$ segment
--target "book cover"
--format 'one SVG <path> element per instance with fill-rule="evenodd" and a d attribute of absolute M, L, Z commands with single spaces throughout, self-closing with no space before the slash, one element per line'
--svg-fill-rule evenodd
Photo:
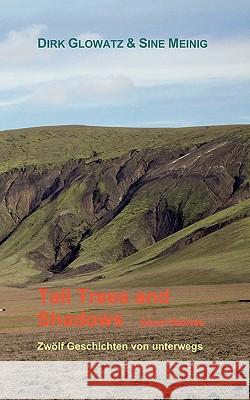
<path fill-rule="evenodd" d="M 250 263 L 250 123 L 249 105 L 250 75 L 250 4 L 248 0 L 158 0 L 154 1 L 104 0 L 36 0 L 2 0 L 0 6 L 0 340 L 0 399 L 190 399 L 249 399 Z"/>

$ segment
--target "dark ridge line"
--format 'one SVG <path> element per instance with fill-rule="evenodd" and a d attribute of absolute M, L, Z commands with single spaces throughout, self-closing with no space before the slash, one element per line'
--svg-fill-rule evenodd
<path fill-rule="evenodd" d="M 99 231 L 108 224 L 120 214 L 130 202 L 133 197 L 138 190 L 145 185 L 149 184 L 159 179 L 163 179 L 163 177 L 146 177 L 151 165 L 151 162 L 149 162 L 144 172 L 130 187 L 125 197 L 118 205 L 115 209 L 111 211 L 105 216 L 98 220 L 97 219 L 96 226 L 92 229 L 90 229 L 88 235 L 83 234 L 76 246 L 61 260 L 57 263 L 51 266 L 48 271 L 54 274 L 60 274 L 66 272 L 68 267 L 72 262 L 76 260 L 79 254 L 82 242 L 93 234 Z M 194 235 L 198 235 L 198 237 L 190 242 L 192 243 L 220 229 L 229 224 L 234 222 L 238 219 L 242 219 L 247 217 L 249 215 L 244 215 L 246 216 L 236 218 L 231 221 L 225 221 L 221 223 L 215 224 L 215 226 L 220 225 L 220 227 L 213 230 L 199 237 L 199 234 L 202 231 L 204 231 L 205 227 L 198 230 L 189 235 L 185 238 L 181 239 L 167 250 L 166 256 L 169 256 L 175 252 L 186 247 L 186 246 L 191 243 L 187 243 Z M 164 252 L 153 258 L 148 260 L 149 261 L 165 256 Z M 140 263 L 138 264 L 132 264 L 135 265 L 139 265 L 144 263 Z M 206 229 L 210 230 L 211 226 Z M 181 244 L 185 241 L 184 245 Z M 178 233 L 181 229 L 177 231 Z M 176 245 L 178 247 L 175 249 Z"/>
<path fill-rule="evenodd" d="M 128 205 L 136 191 L 143 186 L 143 176 L 137 179 L 137 181 L 132 184 L 123 200 L 119 204 L 117 207 L 106 216 L 98 220 L 94 229 L 90 230 L 89 234 L 87 236 L 84 232 L 76 247 L 70 252 L 57 264 L 52 265 L 49 269 L 49 272 L 53 272 L 55 274 L 59 274 L 65 271 L 66 268 L 78 257 L 80 250 L 81 242 L 100 230 L 114 219 L 118 215 L 122 212 L 127 205 Z"/>
<path fill-rule="evenodd" d="M 119 204 L 111 211 L 97 221 L 95 227 L 89 231 L 86 236 L 86 231 L 82 233 L 81 237 L 77 243 L 61 260 L 50 267 L 48 271 L 55 273 L 61 273 L 76 259 L 79 254 L 81 242 L 94 233 L 100 230 L 120 214 L 129 203 L 137 191 L 144 185 L 150 184 L 152 182 L 164 178 L 165 174 L 162 176 L 147 176 L 151 166 L 152 160 L 145 163 L 145 168 L 141 175 L 128 189 L 127 193 Z M 76 181 L 82 178 L 82 177 L 78 175 L 74 176 L 75 167 L 61 183 L 61 187 L 54 183 L 60 183 L 60 178 L 64 168 L 70 160 L 61 166 L 59 175 L 55 179 L 50 188 L 46 191 L 41 199 L 41 202 L 36 207 L 32 209 L 30 213 L 23 218 L 16 227 L 0 244 L 0 245 L 7 240 L 16 231 L 23 221 L 35 212 L 38 208 L 42 208 L 47 202 L 52 201 L 64 190 L 72 184 L 72 182 Z M 166 255 L 164 253 L 168 256 L 191 243 L 213 232 L 203 233 L 207 229 L 204 227 L 194 232 L 185 238 L 181 239 L 162 253 L 150 260 Z M 137 149 L 129 152 L 130 159 L 134 157 L 137 153 Z M 116 177 L 128 162 L 128 159 L 121 167 L 116 176 Z M 106 160 L 98 160 L 90 163 L 90 164 L 98 162 L 105 163 Z M 218 138 L 205 143 L 205 144 L 210 143 L 217 142 Z M 82 159 L 72 160 L 80 163 Z M 221 229 L 224 225 L 215 229 L 214 231 Z M 112 159 L 113 160 L 122 158 L 118 156 Z M 202 148 L 203 144 L 202 142 L 198 148 Z M 208 231 L 213 227 L 207 227 Z M 55 186 L 54 194 L 53 191 L 53 187 Z M 85 161 L 83 160 L 84 164 L 86 165 Z M 57 248 L 56 251 L 55 256 L 57 252 Z"/>
<path fill-rule="evenodd" d="M 213 225 L 206 227 L 200 228 L 185 237 L 180 239 L 172 245 L 167 249 L 162 251 L 158 255 L 151 258 L 146 261 L 144 261 L 137 263 L 131 264 L 131 266 L 143 265 L 149 262 L 157 260 L 163 257 L 168 257 L 180 250 L 182 250 L 191 244 L 203 238 L 208 236 L 213 233 L 222 229 L 227 226 L 244 219 L 250 217 L 248 212 L 243 215 L 238 216 L 231 220 L 223 221 Z M 168 236 L 169 237 L 172 235 Z"/>
<path fill-rule="evenodd" d="M 9 234 L 0 241 L 0 246 L 6 242 L 17 230 L 22 224 L 22 223 L 39 209 L 43 208 L 46 205 L 51 201 L 54 201 L 65 189 L 69 188 L 72 183 L 80 180 L 83 176 L 76 176 L 72 178 L 69 174 L 66 180 L 63 181 L 63 186 L 57 187 L 55 191 L 46 195 L 47 190 L 43 195 L 39 204 L 38 204 L 30 210 L 28 214 L 23 217 Z M 103 159 L 92 160 L 88 162 L 89 158 L 83 159 L 85 158 L 80 158 L 76 159 L 70 159 L 63 164 L 57 165 L 48 170 L 52 170 L 54 168 L 59 168 L 60 172 L 58 176 L 55 179 L 51 186 L 52 187 L 55 183 L 55 181 L 59 180 L 66 165 L 70 162 L 78 162 L 78 164 L 82 163 L 87 167 L 93 164 L 98 164 L 102 163 L 106 164 L 107 160 Z M 0 176 L 6 174 L 10 172 L 26 172 L 28 168 L 38 169 L 35 165 L 31 164 L 31 165 L 28 164 L 21 167 L 20 168 L 16 167 L 8 171 L 4 171 Z M 118 159 L 121 157 L 117 156 L 107 161 L 113 161 Z M 42 165 L 41 168 L 42 171 L 47 169 L 47 165 Z M 138 151 L 134 149 L 128 154 Z M 16 223 L 11 214 L 9 213 L 10 216 L 15 223 Z M 11 186 L 16 179 L 16 177 L 11 184 Z"/>
<path fill-rule="evenodd" d="M 34 214 L 38 209 L 42 209 L 45 206 L 50 202 L 55 200 L 65 189 L 69 188 L 72 183 L 77 181 L 82 178 L 80 176 L 70 177 L 70 174 L 64 182 L 63 180 L 63 185 L 56 188 L 53 194 L 53 191 L 47 195 L 48 191 L 47 189 L 41 198 L 40 203 L 36 205 L 36 206 L 29 210 L 29 213 L 22 218 L 8 235 L 0 241 L 0 246 L 6 242 L 17 230 L 23 223 L 28 218 Z M 65 164 L 61 165 L 60 172 L 51 185 L 50 190 L 54 185 L 56 180 L 60 180 L 60 176 L 62 175 L 63 169 L 69 161 L 76 161 L 80 164 L 83 161 L 86 166 L 85 159 L 78 159 L 76 160 L 68 160 Z M 27 165 L 19 169 L 17 168 L 13 169 L 13 171 L 16 170 L 16 172 L 20 171 L 25 172 L 29 167 L 36 168 L 32 165 Z M 9 213 L 14 222 L 17 222 L 13 218 L 11 214 Z M 97 163 L 94 160 L 93 163 Z M 43 168 L 46 170 L 46 167 Z M 14 183 L 12 182 L 11 186 Z M 57 166 L 54 167 L 57 168 Z M 8 172 L 3 172 L 6 173 Z"/>

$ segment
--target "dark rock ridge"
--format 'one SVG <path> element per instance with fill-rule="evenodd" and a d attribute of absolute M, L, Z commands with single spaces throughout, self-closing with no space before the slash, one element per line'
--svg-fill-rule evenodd
<path fill-rule="evenodd" d="M 43 243 L 26 252 L 27 256 L 39 269 L 53 273 L 62 273 L 77 258 L 84 240 L 104 228 L 120 214 L 139 195 L 143 198 L 150 197 L 142 221 L 152 244 L 207 216 L 249 197 L 249 150 L 246 144 L 239 140 L 219 139 L 197 146 L 172 150 L 167 148 L 155 149 L 134 150 L 123 156 L 109 160 L 98 159 L 92 162 L 81 160 L 70 160 L 63 165 L 49 168 L 32 166 L 17 168 L 0 175 L 0 208 L 1 212 L 0 245 L 4 245 L 20 229 L 27 219 L 34 215 L 39 219 L 38 212 L 55 204 L 62 195 L 67 194 L 72 187 L 76 187 L 76 194 L 71 194 L 73 203 L 79 194 L 78 211 L 72 211 L 62 204 L 58 212 L 49 214 L 42 225 L 48 225 L 47 246 Z M 129 256 L 142 248 L 127 234 L 119 240 L 121 250 L 116 260 Z M 100 268 L 98 261 L 79 267 L 78 273 L 88 273 L 91 269 Z M 195 240 L 205 233 L 195 232 Z M 83 193 L 78 192 L 79 185 L 84 185 Z M 181 247 L 187 244 L 182 242 L 177 245 Z"/>
<path fill-rule="evenodd" d="M 221 229 L 239 220 L 241 220 L 248 217 L 249 215 L 247 212 L 246 214 L 242 213 L 244 214 L 238 216 L 219 223 L 214 224 L 210 226 L 200 228 L 188 235 L 184 238 L 180 239 L 173 245 L 169 247 L 169 248 L 158 254 L 157 258 L 170 256 L 174 253 L 183 249 L 190 244 L 191 244 L 207 236 L 212 233 L 216 232 Z M 147 261 L 151 261 L 155 258 L 151 258 L 151 259 Z"/>

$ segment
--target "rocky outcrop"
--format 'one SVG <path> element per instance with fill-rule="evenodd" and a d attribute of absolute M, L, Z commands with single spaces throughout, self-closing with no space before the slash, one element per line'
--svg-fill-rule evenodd
<path fill-rule="evenodd" d="M 51 204 L 57 204 L 58 199 L 71 188 L 85 185 L 80 197 L 77 211 L 70 210 L 61 203 L 55 207 L 55 215 L 50 215 L 43 225 L 49 226 L 45 242 L 28 251 L 27 258 L 32 261 L 37 268 L 53 273 L 62 273 L 78 256 L 82 242 L 92 234 L 101 230 L 123 211 L 138 194 L 149 197 L 152 184 L 157 184 L 157 190 L 143 216 L 145 231 L 150 232 L 152 244 L 209 215 L 249 197 L 249 168 L 247 158 L 249 150 L 246 144 L 238 140 L 228 140 L 223 138 L 196 146 L 176 148 L 172 150 L 167 148 L 155 149 L 134 150 L 122 156 L 107 160 L 97 159 L 91 162 L 84 160 L 70 160 L 63 165 L 49 168 L 30 166 L 15 169 L 0 175 L 0 206 L 2 223 L 0 230 L 0 242 L 2 246 L 21 227 L 25 220 Z M 132 237 L 126 235 L 120 239 L 120 254 L 117 259 L 126 257 L 140 250 Z M 99 263 L 95 262 L 80 266 L 78 273 L 88 273 L 92 268 L 99 268 Z M 71 202 L 75 202 L 73 193 Z M 203 233 L 197 232 L 197 237 Z"/>

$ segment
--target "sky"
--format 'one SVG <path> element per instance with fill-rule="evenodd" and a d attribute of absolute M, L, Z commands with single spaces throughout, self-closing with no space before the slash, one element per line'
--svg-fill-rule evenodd
<path fill-rule="evenodd" d="M 245 124 L 250 122 L 250 0 L 74 0 L 0 0 L 0 130 L 43 125 L 81 124 L 87 125 L 152 127 L 169 127 L 222 124 Z M 174 36 L 183 39 L 208 39 L 208 48 L 199 50 L 141 49 L 37 49 L 37 37 L 65 39 L 72 37 L 86 38 L 121 39 L 145 37 L 151 39 L 167 39 Z"/>

